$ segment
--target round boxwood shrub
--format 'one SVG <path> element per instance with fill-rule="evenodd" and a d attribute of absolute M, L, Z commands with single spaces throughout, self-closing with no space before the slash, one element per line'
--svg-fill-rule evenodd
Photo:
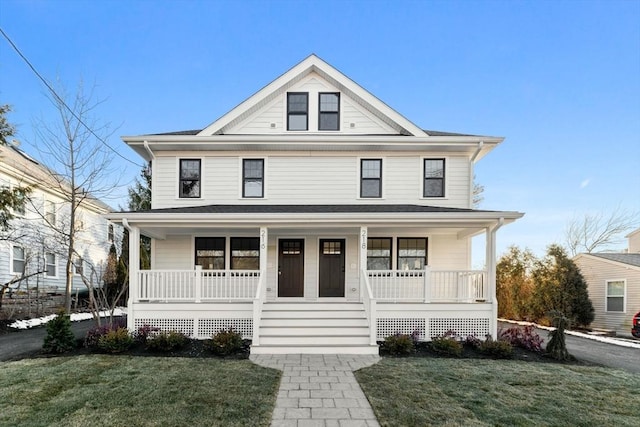
<path fill-rule="evenodd" d="M 461 343 L 453 337 L 448 335 L 433 337 L 429 347 L 435 352 L 442 355 L 459 357 L 462 355 L 463 347 L 462 343 Z"/>
<path fill-rule="evenodd" d="M 134 341 L 133 337 L 131 336 L 126 328 L 119 328 L 117 329 L 108 331 L 107 333 L 98 339 L 98 348 L 109 353 L 120 353 L 129 349 L 132 345 Z"/>
<path fill-rule="evenodd" d="M 219 355 L 230 355 L 239 352 L 243 346 L 243 342 L 241 334 L 231 328 L 220 331 L 213 335 L 211 340 L 208 340 L 204 345 L 212 352 Z"/>
<path fill-rule="evenodd" d="M 399 356 L 412 354 L 415 350 L 415 345 L 414 341 L 410 335 L 396 333 L 396 334 L 386 337 L 383 344 L 383 348 L 389 355 Z"/>
<path fill-rule="evenodd" d="M 146 341 L 147 349 L 165 352 L 170 352 L 170 351 L 182 348 L 187 344 L 189 340 L 187 336 L 179 332 L 173 330 L 168 332 L 164 331 L 148 337 Z"/>

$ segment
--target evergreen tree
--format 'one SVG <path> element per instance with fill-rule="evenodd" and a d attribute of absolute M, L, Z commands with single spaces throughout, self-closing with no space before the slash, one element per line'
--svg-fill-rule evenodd
<path fill-rule="evenodd" d="M 535 256 L 528 249 L 522 250 L 515 246 L 510 246 L 507 253 L 499 259 L 496 268 L 496 289 L 498 304 L 498 314 L 500 317 L 517 320 L 525 320 L 531 318 L 530 306 L 533 289 L 532 269 L 535 260 Z"/>
<path fill-rule="evenodd" d="M 48 353 L 63 353 L 74 348 L 76 344 L 76 340 L 71 328 L 71 324 L 70 317 L 64 311 L 60 311 L 57 316 L 46 324 L 46 331 L 47 333 L 44 340 L 43 350 Z"/>
<path fill-rule="evenodd" d="M 546 256 L 536 264 L 533 275 L 536 286 L 534 291 L 532 308 L 534 316 L 538 319 L 544 318 L 548 312 L 553 311 L 560 312 L 574 324 L 580 326 L 587 326 L 594 320 L 594 309 L 588 295 L 587 285 L 577 266 L 567 255 L 563 248 L 555 244 L 548 247 Z"/>

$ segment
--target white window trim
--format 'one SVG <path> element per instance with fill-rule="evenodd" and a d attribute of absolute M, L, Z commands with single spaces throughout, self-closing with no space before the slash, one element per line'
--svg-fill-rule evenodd
<path fill-rule="evenodd" d="M 356 196 L 355 194 L 357 200 L 384 200 L 386 195 L 385 189 L 386 185 L 387 177 L 386 169 L 387 161 L 387 157 L 381 156 L 377 156 L 374 155 L 370 156 L 360 156 L 356 158 Z M 364 160 L 381 160 L 381 197 L 361 197 L 361 188 L 362 178 L 361 161 Z"/>
<path fill-rule="evenodd" d="M 72 272 L 74 276 L 81 276 L 81 274 L 77 273 L 76 269 L 76 265 L 78 262 L 78 260 L 81 264 L 82 269 L 84 275 L 84 272 L 85 262 L 83 258 L 76 257 L 74 260 L 73 265 Z"/>
<path fill-rule="evenodd" d="M 11 244 L 10 246 L 9 257 L 9 273 L 14 275 L 17 274 L 22 274 L 22 272 L 18 272 L 14 271 L 13 267 L 14 259 L 13 251 L 14 247 L 22 248 L 23 252 L 23 257 L 24 255 L 23 261 L 25 268 L 25 272 L 26 270 L 26 262 L 27 256 L 25 247 L 20 245 L 15 244 Z"/>
<path fill-rule="evenodd" d="M 57 206 L 55 202 L 49 199 L 45 198 L 43 203 L 45 219 L 48 223 L 55 226 L 57 223 Z M 53 220 L 49 221 L 48 217 L 51 212 L 53 214 Z M 53 208 L 50 212 L 48 208 Z"/>
<path fill-rule="evenodd" d="M 619 314 L 624 314 L 628 311 L 626 310 L 627 294 L 627 279 L 606 279 L 605 282 L 605 288 L 604 307 L 606 313 Z M 623 282 L 624 286 L 624 292 L 622 297 L 623 299 L 623 311 L 608 311 L 608 297 L 609 299 L 608 290 L 608 284 L 612 282 Z"/>
<path fill-rule="evenodd" d="M 449 169 L 450 159 L 448 156 L 440 155 L 434 155 L 432 156 L 424 156 L 420 157 L 419 172 L 420 179 L 419 188 L 419 196 L 418 194 L 420 200 L 447 200 L 449 197 Z M 444 159 L 444 167 L 445 171 L 444 176 L 444 193 L 442 197 L 424 197 L 424 161 L 428 159 Z"/>
<path fill-rule="evenodd" d="M 58 271 L 59 273 L 59 267 L 58 256 L 56 253 L 52 252 L 45 252 L 44 257 L 44 267 L 45 269 L 44 274 L 46 278 L 55 279 L 59 277 Z M 54 255 L 55 275 L 50 275 L 48 274 L 48 270 L 47 268 L 49 264 L 47 262 L 47 255 Z"/>
<path fill-rule="evenodd" d="M 176 174 L 175 185 L 175 200 L 185 201 L 194 200 L 203 200 L 204 188 L 205 162 L 205 158 L 197 156 L 185 156 L 183 157 L 177 157 L 175 167 Z M 180 197 L 180 160 L 200 160 L 200 197 Z"/>
<path fill-rule="evenodd" d="M 268 157 L 264 156 L 248 156 L 244 157 L 239 157 L 238 168 L 238 200 L 264 200 L 268 199 L 267 188 L 268 164 Z M 259 160 L 263 160 L 263 197 L 243 197 L 244 173 L 244 160 Z"/>

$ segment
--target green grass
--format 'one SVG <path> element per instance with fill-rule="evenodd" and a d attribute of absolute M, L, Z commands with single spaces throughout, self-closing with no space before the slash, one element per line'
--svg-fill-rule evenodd
<path fill-rule="evenodd" d="M 236 360 L 141 357 L 92 355 L 43 359 L 29 359 L 0 364 L 0 426 L 167 426 L 268 426 L 274 406 L 281 372 L 253 365 L 249 360 Z"/>
<path fill-rule="evenodd" d="M 356 372 L 356 377 L 369 400 L 382 426 L 596 426 L 640 426 L 640 376 L 607 368 L 511 361 L 473 360 L 428 358 L 384 359 L 378 364 Z"/>

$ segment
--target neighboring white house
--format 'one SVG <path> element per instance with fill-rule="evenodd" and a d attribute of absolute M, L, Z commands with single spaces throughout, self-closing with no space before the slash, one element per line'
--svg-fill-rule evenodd
<path fill-rule="evenodd" d="M 230 325 L 252 340 L 252 353 L 377 353 L 376 340 L 398 332 L 418 332 L 424 340 L 453 330 L 462 336 L 496 334 L 495 247 L 497 229 L 523 216 L 520 212 L 475 210 L 472 206 L 474 164 L 502 142 L 503 138 L 422 130 L 317 56 L 311 55 L 204 129 L 169 133 L 122 137 L 127 144 L 152 165 L 152 209 L 148 211 L 112 213 L 106 217 L 130 229 L 130 266 L 139 266 L 139 234 L 152 237 L 151 271 L 130 271 L 129 328 L 150 324 L 165 329 L 176 329 L 194 337 L 205 338 Z M 471 237 L 486 234 L 486 270 L 471 270 Z"/>
<path fill-rule="evenodd" d="M 590 325 L 595 328 L 613 330 L 618 334 L 627 336 L 631 334 L 633 316 L 640 311 L 640 228 L 626 236 L 628 240 L 628 251 L 621 253 L 603 253 L 579 254 L 574 259 L 587 283 L 589 295 L 595 310 L 595 319 Z"/>
<path fill-rule="evenodd" d="M 51 171 L 14 145 L 0 146 L 0 185 L 11 188 L 17 186 L 30 186 L 32 191 L 22 211 L 13 212 L 15 217 L 10 223 L 11 227 L 0 242 L 0 282 L 6 283 L 15 278 L 37 272 L 43 272 L 27 279 L 30 289 L 37 285 L 40 290 L 64 290 L 66 281 L 65 274 L 67 255 L 67 248 L 61 240 L 59 233 L 55 233 L 51 224 L 60 229 L 66 229 L 69 219 L 69 203 L 60 191 Z M 92 269 L 102 272 L 111 242 L 117 241 L 120 228 L 109 222 L 103 215 L 111 211 L 107 205 L 96 199 L 86 198 L 76 214 L 77 222 L 76 249 L 79 255 L 74 261 L 74 289 L 86 289 L 79 275 L 84 272 L 87 277 Z M 26 282 L 19 285 L 24 289 Z"/>

